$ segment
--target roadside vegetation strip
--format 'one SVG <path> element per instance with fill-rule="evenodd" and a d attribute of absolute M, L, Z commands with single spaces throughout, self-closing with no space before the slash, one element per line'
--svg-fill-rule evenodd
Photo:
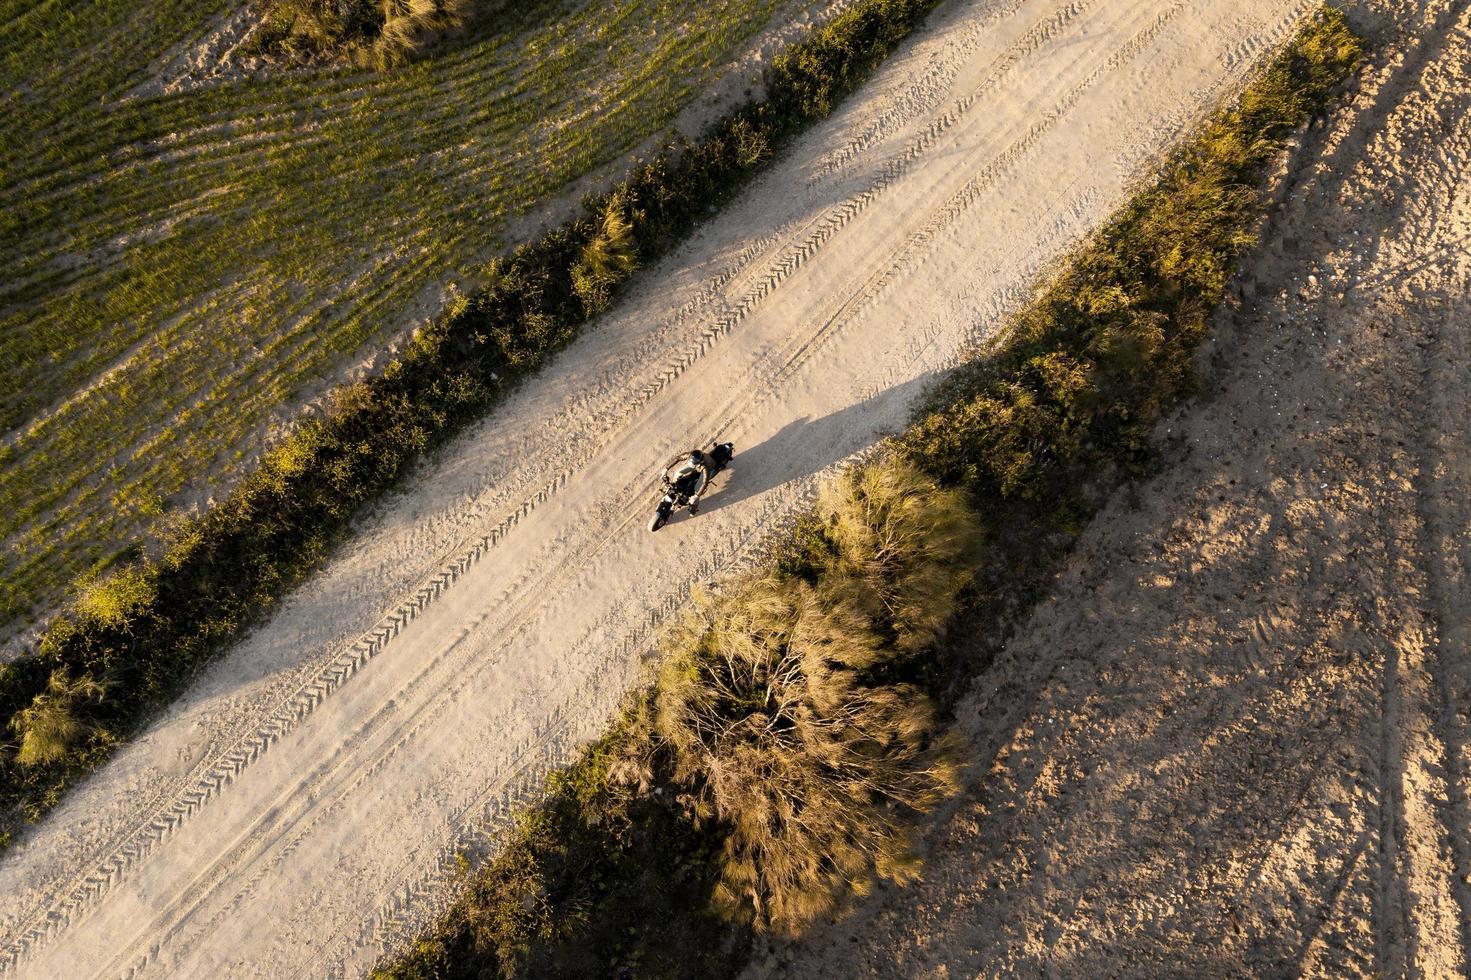
<path fill-rule="evenodd" d="M 71 581 L 144 541 L 152 553 L 183 514 L 213 491 L 216 500 L 255 467 L 262 434 L 317 390 L 392 343 L 435 308 L 451 280 L 471 292 L 483 260 L 531 233 L 527 216 L 571 194 L 581 180 L 621 176 L 624 157 L 658 140 L 765 29 L 823 0 L 607 0 L 527 0 L 489 13 L 430 57 L 385 73 L 326 67 L 245 77 L 156 98 L 136 95 L 166 52 L 179 51 L 232 6 L 225 0 L 140 5 L 130 0 L 94 0 L 83 15 L 59 16 L 56 3 L 0 30 L 0 297 L 0 608 L 2 648 L 59 606 Z"/>
<path fill-rule="evenodd" d="M 183 526 L 158 560 L 141 559 L 84 587 L 78 604 L 49 627 L 35 653 L 0 668 L 0 717 L 9 719 L 14 741 L 0 748 L 0 842 L 8 841 L 21 820 L 39 818 L 72 782 L 106 758 L 114 746 L 181 690 L 196 667 L 274 603 L 323 559 L 360 508 L 398 480 L 424 453 L 495 404 L 511 384 L 533 372 L 606 306 L 618 286 L 639 264 L 666 252 L 700 219 L 729 197 L 803 126 L 826 115 L 919 21 L 936 0 L 866 0 L 772 63 L 765 102 L 740 108 L 697 142 L 683 142 L 638 169 L 610 194 L 589 202 L 585 214 L 486 269 L 484 288 L 456 302 L 377 377 L 338 391 L 326 416 L 306 419 L 225 501 Z M 30 721 L 64 717 L 76 723 L 38 728 Z"/>
<path fill-rule="evenodd" d="M 1363 56 L 1362 44 L 1335 10 L 1314 18 L 1231 107 L 1215 116 L 1167 163 L 1160 181 L 1140 193 L 1054 275 L 991 347 L 948 379 L 904 434 L 843 476 L 774 548 L 762 568 L 695 602 L 693 612 L 665 638 L 665 663 L 654 685 L 634 697 L 611 732 L 550 781 L 546 801 L 525 814 L 503 850 L 479 872 L 467 869 L 463 896 L 437 927 L 377 973 L 380 978 L 649 975 L 734 976 L 756 931 L 796 935 L 885 879 L 901 882 L 916 872 L 909 846 L 915 816 L 953 789 L 958 761 L 943 710 L 980 666 L 955 657 L 946 626 L 1001 643 L 1109 492 L 1150 468 L 1152 429 L 1194 388 L 1194 353 L 1264 215 L 1266 171 L 1292 131 L 1323 109 Z"/>

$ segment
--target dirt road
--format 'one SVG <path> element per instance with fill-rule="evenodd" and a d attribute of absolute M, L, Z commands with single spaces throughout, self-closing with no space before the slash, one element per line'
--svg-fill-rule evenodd
<path fill-rule="evenodd" d="M 1393 1 L 1359 10 L 1381 41 L 1379 65 L 1351 107 L 1309 138 L 1280 210 L 1248 267 L 1240 310 L 1221 321 L 1202 401 L 1164 426 L 1172 460 L 1161 476 L 1114 501 L 1094 526 L 1057 589 L 983 678 L 962 715 L 976 743 L 975 791 L 933 831 L 926 882 L 885 894 L 853 919 L 753 972 L 797 977 L 1124 976 L 1466 976 L 1471 935 L 1471 818 L 1467 739 L 1471 716 L 1471 167 L 1471 3 Z"/>
<path fill-rule="evenodd" d="M 1170 142 L 1241 82 L 1260 56 L 1288 37 L 1308 0 L 975 0 L 947 4 L 866 90 L 670 260 L 647 273 L 631 298 L 493 417 L 441 455 L 405 493 L 382 508 L 346 553 L 201 680 L 188 698 L 0 863 L 0 964 L 25 976 L 355 974 L 442 907 L 458 848 L 492 846 L 497 828 L 543 773 L 599 729 L 640 672 L 660 623 L 684 603 L 691 585 L 726 572 L 806 497 L 816 478 L 902 423 L 915 395 L 1018 300 L 1039 268 L 1097 225 Z M 699 518 L 647 534 L 657 465 L 674 451 L 719 434 L 740 452 Z"/>

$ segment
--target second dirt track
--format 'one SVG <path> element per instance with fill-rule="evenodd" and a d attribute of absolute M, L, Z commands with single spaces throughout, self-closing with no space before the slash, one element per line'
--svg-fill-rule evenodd
<path fill-rule="evenodd" d="M 1311 5 L 1304 2 L 991 2 L 948 4 L 861 94 L 670 260 L 649 271 L 629 301 L 370 520 L 351 549 L 199 681 L 188 697 L 0 863 L 1 964 L 27 976 L 358 973 L 443 908 L 459 849 L 487 844 L 546 771 L 601 728 L 641 671 L 662 622 L 684 605 L 691 588 L 742 564 L 756 541 L 797 509 L 819 477 L 899 426 L 928 382 L 997 328 L 1042 268 L 1105 219 L 1178 136 L 1242 83 L 1260 56 L 1285 39 Z M 658 465 L 675 451 L 716 436 L 736 442 L 737 457 L 698 519 L 646 534 Z"/>

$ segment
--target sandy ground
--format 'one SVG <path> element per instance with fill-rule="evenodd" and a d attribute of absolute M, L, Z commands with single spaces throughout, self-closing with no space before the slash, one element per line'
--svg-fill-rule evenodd
<path fill-rule="evenodd" d="M 1163 427 L 1171 462 L 1157 478 L 1114 501 L 1090 531 L 1055 591 L 981 680 L 960 714 L 977 747 L 973 792 L 930 832 L 927 878 L 914 888 L 886 891 L 850 920 L 770 957 L 752 976 L 831 977 L 1091 976 L 1466 976 L 1471 928 L 1471 831 L 1467 737 L 1471 712 L 1471 179 L 1471 3 L 1378 3 L 1379 64 L 1347 110 L 1309 136 L 1280 208 L 1243 276 L 1240 309 L 1221 320 L 1202 400 Z"/>
<path fill-rule="evenodd" d="M 741 564 L 754 541 L 794 511 L 820 476 L 903 422 L 916 394 L 1023 297 L 1037 270 L 1099 224 L 1170 143 L 1240 84 L 1261 55 L 1290 35 L 1308 0 L 972 0 L 947 4 L 866 90 L 674 257 L 643 276 L 633 295 L 532 385 L 432 463 L 410 489 L 384 505 L 347 552 L 205 676 L 178 706 L 0 862 L 0 961 L 5 972 L 32 976 L 356 974 L 444 907 L 457 849 L 491 847 L 510 810 L 528 799 L 541 775 L 602 727 L 624 691 L 640 677 L 660 623 L 685 603 L 690 587 Z M 676 450 L 720 434 L 740 453 L 699 517 L 647 534 L 658 465 Z"/>

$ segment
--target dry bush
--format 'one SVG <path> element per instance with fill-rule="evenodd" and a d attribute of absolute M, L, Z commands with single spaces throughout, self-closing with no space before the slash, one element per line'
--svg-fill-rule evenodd
<path fill-rule="evenodd" d="M 898 648 L 909 654 L 930 645 L 954 612 L 960 591 L 969 580 L 980 543 L 978 524 L 961 491 L 943 490 L 914 466 L 892 455 L 863 466 L 851 468 L 819 494 L 818 515 L 836 548 L 839 576 L 828 576 L 832 589 L 843 589 L 847 599 L 893 630 Z"/>
<path fill-rule="evenodd" d="M 73 680 L 63 669 L 52 673 L 45 691 L 37 695 L 30 706 L 17 713 L 10 721 L 10 727 L 22 740 L 15 761 L 26 766 L 55 762 L 65 757 L 70 749 L 97 730 L 96 726 L 78 716 L 78 708 L 82 702 L 102 700 L 105 686 L 85 674 Z"/>
<path fill-rule="evenodd" d="M 471 0 L 382 0 L 382 27 L 371 45 L 362 49 L 361 60 L 381 70 L 403 64 L 421 51 L 425 46 L 444 33 L 462 27 L 471 12 Z"/>
<path fill-rule="evenodd" d="M 638 267 L 637 246 L 634 236 L 633 214 L 624 193 L 614 192 L 606 202 L 598 231 L 583 249 L 571 272 L 573 290 L 582 302 L 588 314 L 593 315 L 605 309 L 610 301 L 612 287 L 633 273 Z"/>
<path fill-rule="evenodd" d="M 384 69 L 403 64 L 437 38 L 464 25 L 472 12 L 474 0 L 290 0 L 264 0 L 263 26 L 254 43 L 259 53 L 294 60 L 348 54 L 361 66 Z"/>
<path fill-rule="evenodd" d="M 774 574 L 740 581 L 719 598 L 698 597 L 695 612 L 670 638 L 672 656 L 659 677 L 654 726 L 672 755 L 676 782 L 686 786 L 697 818 L 717 823 L 725 832 L 715 901 L 727 914 L 750 918 L 758 929 L 794 936 L 815 919 L 838 912 L 849 897 L 866 893 L 876 877 L 903 881 L 915 873 L 906 818 L 936 804 L 955 787 L 956 769 L 929 698 L 907 684 L 869 686 L 865 675 L 888 655 L 864 611 L 852 602 L 826 597 L 804 583 Z"/>

